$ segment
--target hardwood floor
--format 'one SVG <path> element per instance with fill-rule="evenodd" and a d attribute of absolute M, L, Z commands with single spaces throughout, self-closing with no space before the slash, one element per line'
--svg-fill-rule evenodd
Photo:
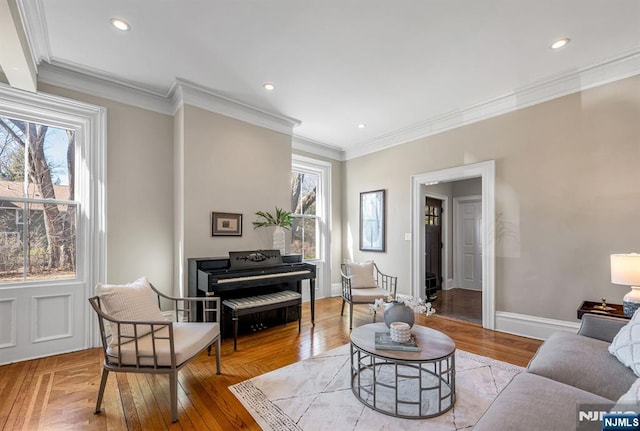
<path fill-rule="evenodd" d="M 99 348 L 12 364 L 0 367 L 0 429 L 5 430 L 231 430 L 261 430 L 258 425 L 227 388 L 228 386 L 348 343 L 349 339 L 348 316 L 340 316 L 341 298 L 330 298 L 316 301 L 316 326 L 311 326 L 309 319 L 309 303 L 303 305 L 303 330 L 298 334 L 296 322 L 276 327 L 239 338 L 238 351 L 233 352 L 233 339 L 225 339 L 222 345 L 222 375 L 215 375 L 215 357 L 202 354 L 179 373 L 179 420 L 175 425 L 170 422 L 167 376 L 138 375 L 131 373 L 110 374 L 100 415 L 93 414 L 100 379 L 102 354 Z M 482 329 L 480 326 L 436 316 L 417 316 L 416 323 L 442 331 L 452 337 L 460 349 L 519 365 L 525 366 L 538 348 L 540 341 Z M 354 326 L 370 323 L 373 317 L 365 306 L 355 306 Z"/>
<path fill-rule="evenodd" d="M 451 289 L 438 291 L 438 298 L 431 301 L 433 307 L 435 307 L 438 315 L 471 322 L 482 325 L 482 291 L 478 291 L 456 288 Z"/>

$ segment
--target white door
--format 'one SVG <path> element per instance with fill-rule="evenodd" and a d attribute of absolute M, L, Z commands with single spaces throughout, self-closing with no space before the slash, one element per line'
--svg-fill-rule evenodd
<path fill-rule="evenodd" d="M 104 109 L 50 96 L 17 93 L 13 90 L 0 88 L 0 98 L 5 102 L 0 109 L 0 163 L 4 169 L 0 184 L 0 365 L 13 362 L 88 348 L 93 345 L 93 322 L 87 300 L 95 283 L 104 279 L 104 195 L 100 187 L 104 180 Z"/>
<path fill-rule="evenodd" d="M 482 207 L 480 198 L 455 198 L 456 221 L 456 238 L 455 242 L 456 252 L 456 279 L 455 286 L 461 288 L 477 290 L 482 290 L 482 248 L 481 235 Z"/>

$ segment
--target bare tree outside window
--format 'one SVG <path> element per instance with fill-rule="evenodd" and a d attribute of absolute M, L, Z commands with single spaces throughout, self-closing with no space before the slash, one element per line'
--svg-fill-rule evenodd
<path fill-rule="evenodd" d="M 75 131 L 62 129 L 12 118 L 0 117 L 0 283 L 52 278 L 74 278 L 76 271 L 76 247 L 77 203 L 74 199 Z"/>
<path fill-rule="evenodd" d="M 291 173 L 291 210 L 293 218 L 292 231 L 291 253 L 302 254 L 304 259 L 316 259 L 319 257 L 317 247 L 319 223 L 319 218 L 316 207 L 317 199 L 317 190 L 319 179 L 319 175 L 307 172 L 295 171 Z"/>

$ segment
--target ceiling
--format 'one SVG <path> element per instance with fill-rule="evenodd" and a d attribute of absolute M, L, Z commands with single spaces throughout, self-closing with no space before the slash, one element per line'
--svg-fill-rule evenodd
<path fill-rule="evenodd" d="M 215 0 L 59 0 L 53 1 L 23 0 L 37 10 L 41 34 L 34 36 L 33 24 L 27 29 L 36 60 L 81 70 L 167 95 L 177 78 L 195 83 L 229 99 L 275 114 L 300 120 L 293 135 L 346 151 L 393 143 L 393 137 L 429 134 L 420 128 L 442 117 L 547 84 L 588 71 L 595 66 L 640 54 L 640 0 Z M 131 30 L 122 33 L 111 26 L 110 18 L 119 17 L 131 24 Z M 551 43 L 561 37 L 572 38 L 566 48 L 550 50 Z M 266 81 L 275 84 L 275 90 L 268 92 L 262 87 Z M 638 69 L 621 75 L 640 73 Z M 617 79 L 608 74 L 604 80 Z"/>

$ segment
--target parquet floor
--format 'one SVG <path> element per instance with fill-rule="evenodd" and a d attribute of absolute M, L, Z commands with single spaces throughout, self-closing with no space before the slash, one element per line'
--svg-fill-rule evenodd
<path fill-rule="evenodd" d="M 173 425 L 170 420 L 167 377 L 141 374 L 110 374 L 101 414 L 93 415 L 100 377 L 102 356 L 101 349 L 93 349 L 12 364 L 0 367 L 0 429 L 5 430 L 218 430 L 259 430 L 258 425 L 227 388 L 231 385 L 342 345 L 349 341 L 348 316 L 340 317 L 341 300 L 337 298 L 316 300 L 316 326 L 310 325 L 308 303 L 303 305 L 303 330 L 298 334 L 296 322 L 272 328 L 239 338 L 238 351 L 233 352 L 233 340 L 224 340 L 222 347 L 222 375 L 215 375 L 215 357 L 202 354 L 179 373 L 179 421 Z M 418 316 L 417 323 L 445 332 L 455 340 L 458 348 L 518 365 L 525 366 L 538 348 L 540 341 L 482 329 L 479 325 L 453 320 L 438 316 Z M 354 326 L 372 322 L 372 317 L 365 306 L 355 306 Z"/>

